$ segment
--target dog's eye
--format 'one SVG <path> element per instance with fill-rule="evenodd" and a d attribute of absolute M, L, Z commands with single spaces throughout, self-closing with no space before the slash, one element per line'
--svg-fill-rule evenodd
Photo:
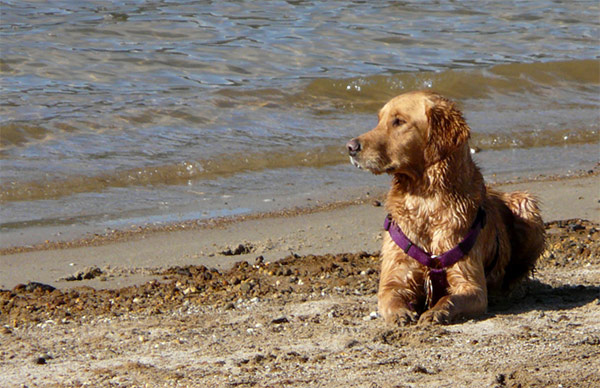
<path fill-rule="evenodd" d="M 405 121 L 397 117 L 392 121 L 392 125 L 395 127 L 402 125 L 406 123 Z"/>

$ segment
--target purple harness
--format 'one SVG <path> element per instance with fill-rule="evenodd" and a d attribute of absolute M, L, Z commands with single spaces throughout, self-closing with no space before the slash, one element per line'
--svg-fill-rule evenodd
<path fill-rule="evenodd" d="M 485 225 L 485 211 L 480 207 L 478 210 L 477 215 L 469 231 L 463 240 L 456 246 L 450 250 L 440 255 L 432 255 L 413 243 L 402 231 L 400 227 L 391 219 L 391 214 L 387 216 L 384 223 L 385 230 L 389 232 L 391 238 L 405 253 L 429 269 L 429 275 L 427 278 L 427 306 L 430 308 L 434 306 L 440 298 L 447 294 L 447 290 L 448 284 L 446 276 L 446 268 L 451 266 L 467 255 L 474 245 L 480 232 Z"/>

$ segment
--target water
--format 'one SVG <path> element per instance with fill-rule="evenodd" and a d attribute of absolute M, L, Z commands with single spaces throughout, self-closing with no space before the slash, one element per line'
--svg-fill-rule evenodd
<path fill-rule="evenodd" d="M 599 160 L 600 56 L 599 6 L 598 1 L 513 3 L 499 1 L 477 2 L 382 2 L 238 1 L 234 2 L 146 1 L 0 1 L 2 97 L 0 103 L 0 225 L 3 247 L 132 225 L 233 215 L 324 202 L 385 188 L 388 179 L 352 169 L 344 152 L 345 141 L 375 126 L 376 112 L 386 100 L 403 91 L 432 88 L 458 101 L 473 131 L 472 144 L 483 150 L 475 156 L 488 178 L 524 176 L 591 168 Z"/>

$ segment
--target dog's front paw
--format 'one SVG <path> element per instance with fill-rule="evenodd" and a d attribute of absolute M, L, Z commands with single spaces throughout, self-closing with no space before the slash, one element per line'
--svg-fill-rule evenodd
<path fill-rule="evenodd" d="M 399 308 L 401 309 L 396 309 L 392 311 L 390 310 L 383 312 L 382 310 L 382 315 L 386 323 L 401 326 L 405 326 L 417 322 L 418 316 L 416 312 L 403 308 Z"/>
<path fill-rule="evenodd" d="M 431 309 L 424 312 L 419 319 L 418 322 L 419 325 L 442 324 L 447 324 L 451 322 L 450 314 L 447 310 L 441 309 Z"/>

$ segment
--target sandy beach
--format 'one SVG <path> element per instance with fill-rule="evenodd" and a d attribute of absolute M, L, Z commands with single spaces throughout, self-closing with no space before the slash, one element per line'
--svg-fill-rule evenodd
<path fill-rule="evenodd" d="M 51 241 L 37 246 L 4 248 L 0 252 L 0 288 L 10 289 L 18 284 L 35 281 L 61 288 L 84 285 L 105 288 L 116 288 L 151 280 L 153 271 L 173 266 L 202 265 L 223 270 L 240 260 L 252 261 L 258 256 L 263 256 L 266 261 L 274 261 L 293 253 L 298 255 L 340 253 L 374 252 L 379 249 L 382 223 L 386 213 L 382 205 L 386 192 L 373 192 L 355 200 L 326 204 L 322 206 L 218 220 L 206 223 L 174 224 L 159 228 L 137 228 L 132 230 L 114 231 L 105 235 L 94 235 L 80 240 L 63 242 Z M 578 218 L 600 222 L 600 176 L 595 172 L 587 176 L 540 178 L 530 182 L 502 184 L 495 186 L 502 191 L 528 190 L 540 199 L 545 222 Z M 63 280 L 92 266 L 99 267 L 107 275 L 81 282 Z M 248 248 L 234 255 L 222 253 L 230 250 L 235 251 L 241 244 Z"/>
<path fill-rule="evenodd" d="M 2 348 L 0 355 L 0 385 L 10 387 L 148 386 L 363 387 L 547 387 L 591 387 L 600 385 L 600 177 L 595 173 L 575 177 L 549 178 L 496 186 L 505 191 L 526 189 L 540 198 L 548 233 L 548 248 L 540 261 L 534 279 L 507 300 L 496 300 L 483 317 L 447 326 L 397 328 L 388 326 L 376 314 L 376 296 L 381 225 L 385 211 L 381 205 L 384 193 L 372 193 L 360 199 L 313 208 L 224 220 L 212 223 L 174 225 L 158 230 L 121 231 L 72 242 L 49 242 L 36 247 L 4 247 L 0 260 L 0 313 Z"/>
<path fill-rule="evenodd" d="M 366 387 L 370 388 L 507 387 L 600 387 L 600 55 L 598 41 L 600 3 L 596 1 L 477 2 L 399 1 L 114 1 L 3 1 L 1 6 L 0 203 L 0 387 Z M 382 163 L 382 172 L 415 176 L 449 155 L 444 145 L 458 146 L 467 139 L 463 121 L 468 123 L 471 156 L 489 184 L 502 191 L 526 190 L 540 199 L 548 243 L 529 280 L 509 296 L 492 296 L 485 314 L 444 326 L 387 326 L 376 310 L 386 193 L 391 178 L 355 168 L 347 159 L 374 144 L 380 155 L 363 166 Z M 395 111 L 381 108 L 395 96 L 416 90 L 440 95 Z M 435 251 L 441 231 L 414 225 L 424 247 Z M 389 141 L 350 141 L 388 122 Z M 466 178 L 449 178 L 466 190 Z M 505 246 L 501 232 L 495 241 Z"/>

